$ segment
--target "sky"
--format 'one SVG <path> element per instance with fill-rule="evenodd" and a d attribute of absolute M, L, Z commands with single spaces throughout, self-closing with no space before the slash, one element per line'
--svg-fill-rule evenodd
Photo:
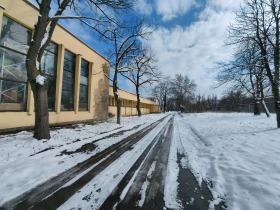
<path fill-rule="evenodd" d="M 215 62 L 228 60 L 233 52 L 233 47 L 225 45 L 227 29 L 230 23 L 234 23 L 234 11 L 238 9 L 242 0 L 143 0 L 139 0 L 134 9 L 140 17 L 145 17 L 156 29 L 147 44 L 151 47 L 158 61 L 157 66 L 160 71 L 169 78 L 171 78 L 180 73 L 189 77 L 197 83 L 197 89 L 196 94 L 207 95 L 215 94 L 221 96 L 226 88 L 224 87 L 214 89 L 216 72 L 214 65 Z M 79 38 L 106 57 L 106 44 L 102 43 L 97 39 L 92 37 L 92 30 L 90 30 L 77 21 L 69 20 L 63 20 L 60 23 Z M 119 85 L 121 88 L 131 92 L 135 92 L 132 84 L 128 80 L 121 79 Z"/>
<path fill-rule="evenodd" d="M 216 72 L 213 65 L 215 61 L 227 60 L 232 53 L 233 48 L 224 44 L 226 37 L 228 25 L 234 22 L 234 11 L 239 8 L 241 0 L 175 0 L 171 1 L 167 0 L 160 0 L 150 1 L 144 0 L 142 4 L 142 12 L 148 14 L 157 20 L 158 28 L 153 34 L 153 38 L 149 41 L 152 48 L 157 56 L 159 69 L 165 74 L 169 76 L 180 73 L 188 76 L 196 82 L 197 86 L 197 94 L 216 94 L 220 96 L 225 88 L 213 89 Z"/>

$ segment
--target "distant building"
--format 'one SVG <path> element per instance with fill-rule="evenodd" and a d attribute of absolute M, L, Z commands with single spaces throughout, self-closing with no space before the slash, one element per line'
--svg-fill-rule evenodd
<path fill-rule="evenodd" d="M 121 102 L 121 115 L 124 116 L 128 116 L 137 115 L 136 102 L 137 104 L 137 98 L 135 94 L 119 89 L 118 92 Z M 156 101 L 151 99 L 147 98 L 140 97 L 140 105 L 141 113 L 143 114 L 147 114 L 160 112 L 160 108 Z M 109 88 L 109 114 L 114 115 L 116 115 L 117 111 L 117 109 L 114 97 L 112 85 Z"/>
<path fill-rule="evenodd" d="M 52 125 L 69 123 L 92 120 L 105 120 L 108 116 L 108 110 L 114 114 L 114 108 L 108 105 L 108 98 L 111 102 L 111 95 L 109 96 L 109 80 L 103 75 L 104 70 L 109 76 L 109 61 L 90 47 L 61 26 L 59 24 L 55 29 L 51 43 L 44 53 L 41 61 L 41 65 L 44 76 L 48 79 L 48 94 L 49 120 Z M 25 58 L 37 18 L 39 13 L 37 8 L 25 0 L 1 0 L 0 3 L 0 108 L 0 131 L 4 131 L 16 128 L 31 127 L 34 125 L 34 98 L 30 86 L 27 81 L 27 73 L 25 65 Z M 154 106 L 147 107 L 150 102 L 143 100 L 143 113 L 147 113 L 154 112 Z M 133 104 L 132 94 L 120 94 L 123 101 Z M 133 107 L 129 115 L 136 114 Z M 125 114 L 130 112 L 125 108 Z"/>

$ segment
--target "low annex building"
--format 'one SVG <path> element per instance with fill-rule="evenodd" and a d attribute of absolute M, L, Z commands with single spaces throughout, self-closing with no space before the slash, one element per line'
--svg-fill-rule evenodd
<path fill-rule="evenodd" d="M 42 57 L 41 64 L 43 76 L 48 79 L 48 96 L 49 120 L 51 125 L 64 124 L 83 121 L 96 120 L 105 120 L 108 116 L 108 111 L 112 114 L 116 114 L 116 108 L 112 99 L 113 94 L 110 87 L 110 96 L 109 93 L 109 81 L 103 72 L 109 75 L 109 61 L 90 47 L 61 26 L 57 25 L 52 37 L 52 41 Z M 31 127 L 34 125 L 34 101 L 33 94 L 27 80 L 27 73 L 25 65 L 26 54 L 39 13 L 38 9 L 31 4 L 26 0 L 1 0 L 0 3 L 0 98 L 0 132 L 16 128 Z M 122 116 L 136 115 L 136 96 L 125 91 L 120 90 L 120 95 L 122 102 Z M 141 106 L 143 114 L 160 111 L 155 101 L 141 98 Z"/>
<path fill-rule="evenodd" d="M 55 29 L 51 43 L 45 52 L 41 61 L 41 65 L 43 74 L 48 80 L 48 98 L 49 116 L 50 124 L 56 124 L 96 119 L 101 120 L 107 119 L 108 113 L 108 99 L 109 83 L 108 79 L 104 76 L 103 71 L 109 71 L 109 61 L 84 43 L 64 28 L 58 25 Z M 27 73 L 25 65 L 26 54 L 39 12 L 33 5 L 24 0 L 0 0 L 0 32 L 1 36 L 0 45 L 0 129 L 9 129 L 19 127 L 28 127 L 34 125 L 34 101 L 32 92 L 27 80 Z"/>
<path fill-rule="evenodd" d="M 118 94 L 120 98 L 121 102 L 121 116 L 130 116 L 137 115 L 136 102 L 137 104 L 137 98 L 135 94 L 131 93 L 121 89 L 118 89 Z M 140 98 L 140 105 L 141 113 L 144 114 L 156 113 L 161 111 L 159 106 L 154 99 L 149 99 L 141 97 Z M 109 88 L 109 114 L 114 115 L 116 115 L 117 111 L 117 109 L 114 97 L 113 91 L 113 87 L 111 85 Z"/>

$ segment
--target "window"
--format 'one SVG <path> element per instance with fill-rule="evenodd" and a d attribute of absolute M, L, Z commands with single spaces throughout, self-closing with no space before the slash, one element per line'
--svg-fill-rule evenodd
<path fill-rule="evenodd" d="M 27 73 L 25 63 L 26 55 L 30 41 L 31 37 L 31 31 L 17 23 L 11 19 L 3 15 L 2 24 L 1 36 L 0 45 L 0 110 L 11 111 L 22 111 L 26 110 L 27 88 Z"/>
<path fill-rule="evenodd" d="M 81 69 L 80 82 L 80 86 L 79 103 L 79 110 L 82 111 L 87 111 L 88 109 L 88 76 L 89 66 L 89 62 L 88 62 L 83 59 L 82 58 L 81 65 Z"/>
<path fill-rule="evenodd" d="M 72 53 L 66 50 L 65 53 L 64 59 L 63 78 L 62 91 L 61 110 L 73 111 L 74 109 L 74 94 L 75 74 L 75 55 Z"/>
<path fill-rule="evenodd" d="M 109 106 L 115 106 L 115 98 L 111 96 L 109 96 Z"/>
<path fill-rule="evenodd" d="M 50 44 L 46 49 L 42 57 L 41 62 L 41 68 L 43 75 L 47 78 L 48 84 L 48 108 L 50 111 L 54 111 L 55 109 L 55 105 L 56 85 L 56 79 L 57 59 L 57 45 L 53 43 L 50 43 Z"/>

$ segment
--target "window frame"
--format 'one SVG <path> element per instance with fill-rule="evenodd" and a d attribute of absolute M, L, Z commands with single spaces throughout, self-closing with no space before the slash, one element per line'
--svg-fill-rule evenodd
<path fill-rule="evenodd" d="M 51 54 L 54 58 L 54 71 L 53 75 L 49 74 L 49 72 L 43 72 L 44 69 L 42 67 L 42 59 L 40 63 L 42 70 L 41 68 L 42 74 L 42 75 L 47 77 L 48 83 L 48 110 L 51 111 L 55 111 L 56 97 L 56 88 L 57 76 L 57 72 L 58 54 L 58 44 L 55 44 L 57 43 L 51 41 L 49 46 L 46 48 L 44 53 L 43 56 L 46 52 Z M 50 95 L 49 90 L 50 90 L 50 86 L 49 81 L 50 81 L 49 77 L 50 78 L 54 79 L 54 86 L 53 95 Z M 50 106 L 50 98 L 51 96 L 55 98 L 53 98 L 53 103 L 51 109 Z M 55 47 L 54 51 L 48 49 L 48 48 L 50 45 L 54 45 Z M 43 57 L 41 58 L 43 59 Z"/>
<path fill-rule="evenodd" d="M 20 40 L 13 39 L 9 36 L 3 38 L 0 42 L 0 48 L 2 56 L 1 57 L 1 63 L 0 82 L 1 90 L 2 94 L 0 94 L 0 112 L 5 111 L 27 111 L 28 86 L 27 70 L 25 66 L 22 69 L 24 63 L 25 63 L 27 52 L 28 47 L 30 43 L 32 34 L 32 30 L 10 17 L 4 14 L 2 17 L 1 28 L 1 36 L 2 36 L 4 25 L 3 26 L 5 17 L 7 20 L 12 22 L 11 27 L 13 23 L 16 27 L 20 26 L 20 29 L 26 30 L 26 42 L 21 44 Z M 4 70 L 6 70 L 9 75 L 16 77 L 16 75 L 11 72 L 12 69 L 9 70 L 4 68 L 9 66 L 21 64 L 15 62 L 13 54 L 16 54 L 22 57 L 23 62 L 21 63 L 22 67 L 13 70 L 18 70 L 19 72 L 23 72 L 24 79 L 13 79 L 4 77 Z M 10 93 L 11 95 L 13 93 L 12 89 L 16 89 L 16 96 L 19 97 L 20 90 L 20 86 L 23 85 L 23 97 L 22 101 L 17 101 L 20 99 L 12 99 L 14 98 L 3 94 L 3 83 L 7 82 L 17 83 L 20 85 L 12 86 L 5 91 L 11 90 Z M 11 43 L 15 43 L 15 49 L 5 45 L 6 41 L 5 43 L 4 38 L 8 39 L 5 41 L 11 40 Z M 4 101 L 4 97 L 8 97 L 16 102 Z M 10 58 L 11 65 L 5 66 L 5 62 Z M 11 57 L 5 58 L 5 54 L 11 53 Z M 18 49 L 16 45 L 17 45 L 23 48 Z M 9 28 L 9 32 L 11 32 L 11 28 Z M 26 50 L 26 53 L 22 52 Z M 2 99 L 3 96 L 3 101 Z"/>
<path fill-rule="evenodd" d="M 65 49 L 63 61 L 64 61 L 63 70 L 62 86 L 61 103 L 61 111 L 74 111 L 75 107 L 75 84 L 76 60 L 76 54 L 75 54 L 69 50 Z M 65 94 L 62 93 L 66 93 L 64 92 L 70 93 L 70 97 L 67 104 L 72 106 L 69 106 L 69 108 L 68 108 L 65 106 L 66 104 L 63 104 L 64 98 L 63 98 Z M 65 61 L 70 62 L 71 62 L 72 71 L 69 71 L 71 70 L 65 68 Z M 72 83 L 71 87 L 72 86 L 71 90 L 64 87 L 66 86 L 65 82 L 69 82 L 68 86 L 69 85 L 71 81 Z M 66 53 L 72 54 L 73 61 L 69 60 L 66 55 L 67 55 Z M 69 77 L 65 78 L 66 73 L 69 73 L 67 74 L 72 75 L 72 77 Z M 73 99 L 71 104 L 71 95 Z"/>
<path fill-rule="evenodd" d="M 79 101 L 78 110 L 81 111 L 89 111 L 89 74 L 90 62 L 82 58 L 81 60 L 80 73 L 79 96 Z M 82 88 L 80 87 L 86 87 L 86 94 L 84 95 L 86 99 L 86 103 L 85 101 L 86 107 L 82 107 L 81 98 Z M 82 84 L 82 76 L 83 72 L 86 72 L 87 74 L 86 76 L 87 80 L 86 84 Z M 83 64 L 84 63 L 86 63 L 86 67 L 84 69 Z"/>

